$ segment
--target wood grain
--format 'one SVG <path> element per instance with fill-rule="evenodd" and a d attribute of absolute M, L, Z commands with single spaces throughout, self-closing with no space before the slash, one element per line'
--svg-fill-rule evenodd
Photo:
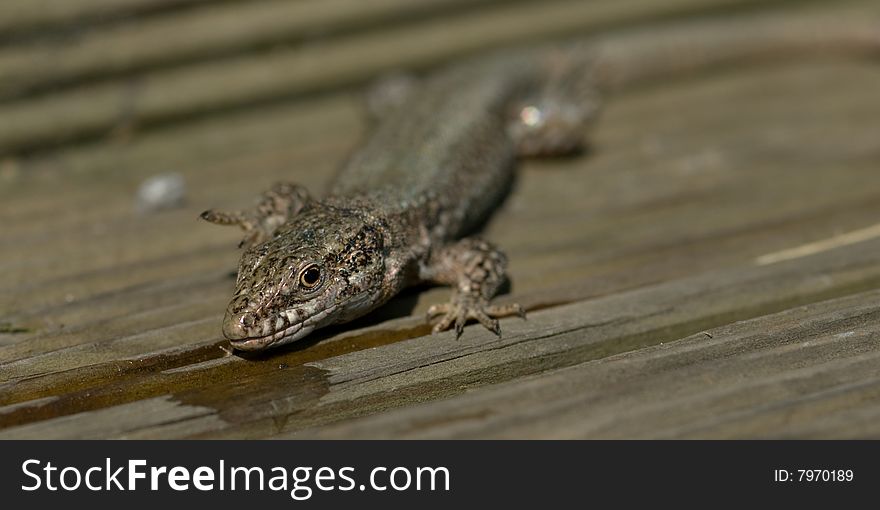
<path fill-rule="evenodd" d="M 880 293 L 872 291 L 707 330 L 684 339 L 590 361 L 474 391 L 438 403 L 422 404 L 336 425 L 316 427 L 292 437 L 351 438 L 717 438 L 860 438 L 880 436 L 880 426 L 875 418 L 880 414 L 880 327 Z"/>
<path fill-rule="evenodd" d="M 625 90 L 611 100 L 591 137 L 590 151 L 577 158 L 526 162 L 507 200 L 482 233 L 505 249 L 511 259 L 512 290 L 502 301 L 520 301 L 530 310 L 529 321 L 505 320 L 500 341 L 478 327 L 468 327 L 461 342 L 448 335 L 429 336 L 421 317 L 428 306 L 446 299 L 447 289 L 422 289 L 407 293 L 370 317 L 270 354 L 246 358 L 226 354 L 218 323 L 231 291 L 238 233 L 197 221 L 199 211 L 246 204 L 275 180 L 294 180 L 320 194 L 327 179 L 370 128 L 364 123 L 359 92 L 348 88 L 385 69 L 438 65 L 439 62 L 480 49 L 580 31 L 648 38 L 661 19 L 704 10 L 708 18 L 734 5 L 753 14 L 770 8 L 877 13 L 873 2 L 752 5 L 751 2 L 596 2 L 591 14 L 562 1 L 543 4 L 439 1 L 416 13 L 404 1 L 374 4 L 387 7 L 369 25 L 348 26 L 356 10 L 327 11 L 327 27 L 336 26 L 321 45 L 261 50 L 256 27 L 244 23 L 239 34 L 194 34 L 188 55 L 176 57 L 144 46 L 155 27 L 271 8 L 274 2 L 71 1 L 82 9 L 40 18 L 21 10 L 22 27 L 31 27 L 35 40 L 0 40 L 0 55 L 16 53 L 23 44 L 49 44 L 39 34 L 76 19 L 91 26 L 87 38 L 120 45 L 122 66 L 114 69 L 111 54 L 69 46 L 72 67 L 23 73 L 0 105 L 0 437 L 863 437 L 876 435 L 875 328 L 880 240 L 858 232 L 872 232 L 880 221 L 878 68 L 871 63 L 829 57 L 727 68 Z M 139 216 L 134 210 L 134 192 L 144 179 L 165 172 L 181 172 L 189 187 L 183 208 Z M 273 70 L 286 59 L 308 58 L 327 65 Z M 415 32 L 438 44 L 417 48 L 401 47 Z M 443 30 L 453 17 L 467 28 L 458 41 Z M 767 254 L 795 253 L 771 264 Z"/>
<path fill-rule="evenodd" d="M 755 0 L 678 0 L 660 3 L 639 0 L 587 2 L 564 0 L 550 2 L 506 2 L 493 9 L 473 10 L 474 3 L 458 0 L 353 2 L 336 0 L 328 5 L 324 2 L 273 2 L 237 3 L 95 32 L 86 32 L 76 40 L 27 45 L 0 52 L 0 97 L 22 97 L 18 101 L 0 104 L 0 155 L 30 153 L 54 146 L 96 139 L 118 130 L 134 130 L 231 109 L 237 109 L 359 85 L 383 72 L 405 69 L 424 69 L 478 50 L 537 39 L 587 33 L 622 22 L 748 4 Z M 411 14 L 433 14 L 442 6 L 448 14 L 397 24 L 380 22 Z M 319 37 L 324 29 L 331 33 L 358 22 L 379 28 L 345 31 L 339 36 Z M 236 30 L 217 29 L 231 24 Z M 29 91 L 46 93 L 28 96 Z"/>

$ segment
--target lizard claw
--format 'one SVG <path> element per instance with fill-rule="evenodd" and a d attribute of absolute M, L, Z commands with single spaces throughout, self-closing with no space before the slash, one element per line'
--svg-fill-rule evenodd
<path fill-rule="evenodd" d="M 433 305 L 427 310 L 426 317 L 428 321 L 437 316 L 441 316 L 440 320 L 433 326 L 432 333 L 438 333 L 449 329 L 454 325 L 457 340 L 459 339 L 468 320 L 472 319 L 478 321 L 486 328 L 500 337 L 501 333 L 500 324 L 498 318 L 515 315 L 525 319 L 525 311 L 519 304 L 501 305 L 489 305 L 487 300 L 483 298 L 461 297 L 455 296 L 451 302 L 438 305 Z"/>

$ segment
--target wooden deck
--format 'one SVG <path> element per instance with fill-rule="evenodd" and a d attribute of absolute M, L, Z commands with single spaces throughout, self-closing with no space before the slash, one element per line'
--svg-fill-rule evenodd
<path fill-rule="evenodd" d="M 510 196 L 483 234 L 505 248 L 511 261 L 512 292 L 500 299 L 527 305 L 529 320 L 505 319 L 501 339 L 475 325 L 457 342 L 452 333 L 431 336 L 422 318 L 427 307 L 446 298 L 446 289 L 409 292 L 370 317 L 261 356 L 228 355 L 219 324 L 232 289 L 239 233 L 197 220 L 205 208 L 244 206 L 276 180 L 295 180 L 320 193 L 330 174 L 365 133 L 360 87 L 381 72 L 398 69 L 423 70 L 483 49 L 563 36 L 640 31 L 702 18 L 842 8 L 880 19 L 880 8 L 871 0 L 820 2 L 729 0 L 466 1 L 462 0 L 259 0 L 4 0 L 0 13 L 0 438 L 458 438 L 880 437 L 880 64 L 869 61 L 808 59 L 726 69 L 628 89 L 610 100 L 584 157 L 526 163 Z M 135 213 L 135 192 L 144 179 L 171 171 L 184 175 L 188 191 L 185 206 L 151 214 Z"/>

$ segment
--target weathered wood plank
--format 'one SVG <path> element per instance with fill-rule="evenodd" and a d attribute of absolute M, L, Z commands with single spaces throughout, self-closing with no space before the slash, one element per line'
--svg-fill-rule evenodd
<path fill-rule="evenodd" d="M 138 17 L 110 26 L 81 30 L 60 40 L 50 32 L 41 40 L 0 49 L 0 97 L 8 97 L 133 71 L 140 72 L 155 68 L 236 53 L 271 50 L 276 46 L 302 43 L 372 26 L 414 20 L 447 12 L 485 7 L 500 0 L 426 0 L 415 2 L 404 0 L 303 0 L 292 2 L 285 0 L 266 0 L 243 2 L 204 2 L 202 8 L 174 10 L 162 16 Z M 96 14 L 85 5 L 78 7 L 78 2 L 65 2 L 78 11 L 66 13 L 74 24 L 77 18 Z M 170 7 L 195 3 L 181 0 L 154 1 L 140 7 Z M 38 13 L 21 13 L 26 17 Z"/>
<path fill-rule="evenodd" d="M 208 436 L 257 437 L 299 430 L 459 394 L 466 390 L 511 380 L 681 338 L 705 329 L 880 285 L 880 240 L 780 263 L 714 272 L 537 312 L 527 321 L 504 320 L 505 335 L 500 340 L 487 331 L 472 329 L 465 340 L 455 340 L 452 332 L 395 343 L 385 324 L 379 342 L 367 332 L 348 332 L 306 349 L 278 351 L 253 361 L 209 355 L 200 361 L 162 370 L 161 359 L 148 357 L 115 363 L 25 379 L 6 385 L 4 404 L 13 406 L 0 409 L 0 437 L 18 437 L 42 434 L 89 437 L 95 432 L 91 425 L 95 411 L 129 402 L 168 395 L 187 406 L 210 407 L 216 412 L 194 416 L 193 430 Z M 875 293 L 850 299 L 860 305 L 851 315 L 862 325 L 879 313 Z M 400 335 L 417 326 L 403 319 L 394 324 Z M 58 398 L 22 408 L 20 401 L 44 399 L 50 395 Z M 140 436 L 152 435 L 137 424 L 130 430 Z M 792 313 L 801 318 L 810 307 Z M 19 363 L 5 368 L 15 374 Z M 781 320 L 779 328 L 792 324 Z M 792 334 L 792 342 L 804 340 Z M 124 437 L 129 430 L 115 431 Z M 158 414 L 151 419 L 165 422 Z M 740 365 L 735 373 L 744 376 Z M 106 372 L 116 373 L 109 381 Z"/>
<path fill-rule="evenodd" d="M 161 11 L 174 8 L 212 2 L 217 0 L 39 0 L 4 0 L 0 5 L 0 34 L 7 37 L 35 31 L 77 27 L 86 24 Z"/>
<path fill-rule="evenodd" d="M 30 438 L 51 439 L 63 439 L 75 436 L 65 432 L 64 421 L 69 421 L 78 432 L 75 437 L 105 438 L 114 436 L 136 438 L 138 429 L 154 431 L 167 431 L 166 437 L 173 437 L 183 432 L 191 433 L 195 431 L 192 419 L 199 417 L 206 417 L 202 422 L 209 430 L 213 421 L 215 427 L 222 424 L 216 416 L 208 417 L 211 413 L 212 409 L 182 405 L 167 398 L 152 398 L 138 401 L 130 404 L 104 409 L 94 412 L 88 425 L 84 429 L 75 416 L 62 418 L 58 421 L 43 422 L 42 428 L 38 423 L 31 432 Z M 24 437 L 13 433 L 7 437 L 11 439 Z M 179 430 L 181 424 L 185 424 L 185 431 Z"/>
<path fill-rule="evenodd" d="M 526 165 L 515 193 L 489 226 L 487 235 L 509 250 L 517 298 L 535 307 L 592 296 L 738 263 L 768 252 L 864 226 L 878 217 L 875 158 L 873 87 L 880 83 L 880 72 L 862 65 L 805 66 L 697 81 L 693 87 L 651 90 L 611 104 L 596 134 L 594 154 L 577 160 Z M 72 151 L 59 156 L 64 175 L 45 170 L 55 181 L 42 181 L 38 167 L 5 202 L 11 211 L 30 211 L 4 223 L 11 225 L 0 246 L 1 305 L 33 333 L 6 335 L 0 359 L 9 361 L 65 347 L 96 345 L 137 330 L 125 316 L 151 308 L 205 302 L 187 312 L 187 320 L 219 318 L 232 281 L 224 276 L 235 268 L 235 233 L 196 222 L 197 213 L 206 207 L 245 200 L 276 179 L 290 178 L 318 188 L 337 162 L 322 156 L 330 145 L 320 139 L 348 133 L 349 141 L 334 139 L 339 149 L 354 142 L 358 132 L 355 107 L 347 102 L 328 101 L 308 110 L 292 108 L 267 117 L 259 112 L 225 122 L 156 135 L 110 153 L 102 148 Z M 193 190 L 191 205 L 182 210 L 140 219 L 131 213 L 131 194 L 137 182 L 156 168 L 185 168 Z M 416 314 L 446 296 L 442 289 L 421 294 Z M 842 93 L 818 103 L 814 98 L 832 85 Z M 174 315 L 154 314 L 156 328 L 169 326 Z M 82 212 L 55 219 L 57 209 Z M 741 113 L 743 101 L 752 104 L 755 110 Z M 90 178 L 91 172 L 102 177 L 99 186 Z M 687 123 L 680 116 L 682 111 L 690 111 Z"/>
<path fill-rule="evenodd" d="M 15 154 L 42 149 L 48 146 L 105 136 L 115 130 L 138 128 L 236 108 L 360 84 L 382 72 L 404 68 L 423 69 L 474 51 L 513 43 L 577 33 L 582 35 L 604 26 L 653 17 L 696 12 L 705 3 L 692 0 L 658 3 L 639 0 L 591 2 L 556 0 L 552 2 L 518 2 L 449 19 L 441 18 L 328 39 L 320 44 L 298 45 L 269 52 L 237 54 L 223 59 L 192 63 L 186 66 L 152 70 L 139 77 L 98 83 L 0 105 L 0 116 L 6 120 L 0 127 L 0 154 Z M 81 58 L 60 56 L 59 66 L 42 66 L 44 59 L 17 49 L 4 57 L 0 53 L 0 73 L 18 84 L 12 90 L 34 86 L 34 80 L 40 83 L 97 73 L 88 66 L 109 66 L 128 57 L 105 56 L 93 61 L 94 52 L 86 51 Z M 102 52 L 125 51 L 126 45 L 98 42 Z M 713 7 L 725 7 L 751 0 L 715 0 Z M 58 68 L 64 76 L 52 77 Z M 39 62 L 35 72 L 27 70 Z"/>
<path fill-rule="evenodd" d="M 313 341 L 250 360 L 224 354 L 218 325 L 232 283 L 237 233 L 197 223 L 196 214 L 207 207 L 240 205 L 276 179 L 294 179 L 317 190 L 364 129 L 355 99 L 344 93 L 218 114 L 126 138 L 96 141 L 1 163 L 0 210 L 0 311 L 0 427 L 5 435 L 37 437 L 258 437 L 294 434 L 306 428 L 344 421 L 537 374 L 581 364 L 734 321 L 876 287 L 880 281 L 879 240 L 869 240 L 772 265 L 756 265 L 759 256 L 876 225 L 880 214 L 876 127 L 880 112 L 876 99 L 880 70 L 866 64 L 832 62 L 793 63 L 775 68 L 747 68 L 629 91 L 612 101 L 595 133 L 592 151 L 584 158 L 526 164 L 513 194 L 485 231 L 511 255 L 514 297 L 535 311 L 528 322 L 504 321 L 505 338 L 499 341 L 477 328 L 468 328 L 463 343 L 444 335 L 431 338 L 419 317 L 427 305 L 447 298 L 445 289 L 407 295 L 372 319 L 321 334 Z M 133 191 L 143 178 L 169 169 L 184 172 L 192 192 L 186 208 L 139 218 L 132 211 Z M 799 434 L 868 434 L 874 408 L 849 406 L 867 398 L 857 382 L 843 382 L 835 400 L 821 400 L 823 409 L 839 409 L 853 419 L 805 422 Z M 703 430 L 663 421 L 666 435 L 776 434 L 787 414 L 726 415 L 724 422 L 700 421 Z M 869 387 L 872 377 L 854 357 L 853 371 Z M 560 428 L 583 418 L 558 412 Z M 737 402 L 717 400 L 718 409 Z"/>
<path fill-rule="evenodd" d="M 299 433 L 296 437 L 495 438 L 658 438 L 879 437 L 880 425 L 874 418 L 880 411 L 880 291 L 814 304 L 702 332 L 686 339 L 592 361 L 487 388 L 475 389 L 442 402 L 419 405 L 333 426 L 324 426 Z"/>

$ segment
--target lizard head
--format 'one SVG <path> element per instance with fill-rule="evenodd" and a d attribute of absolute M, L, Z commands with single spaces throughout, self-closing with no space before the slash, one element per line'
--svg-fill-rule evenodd
<path fill-rule="evenodd" d="M 260 350 L 288 343 L 303 338 L 314 330 L 331 324 L 348 321 L 373 309 L 377 303 L 376 295 L 381 291 L 384 272 L 383 238 L 380 230 L 352 211 L 313 203 L 276 231 L 272 240 L 245 250 L 240 261 L 234 296 L 227 308 L 223 324 L 223 334 L 237 350 Z"/>

